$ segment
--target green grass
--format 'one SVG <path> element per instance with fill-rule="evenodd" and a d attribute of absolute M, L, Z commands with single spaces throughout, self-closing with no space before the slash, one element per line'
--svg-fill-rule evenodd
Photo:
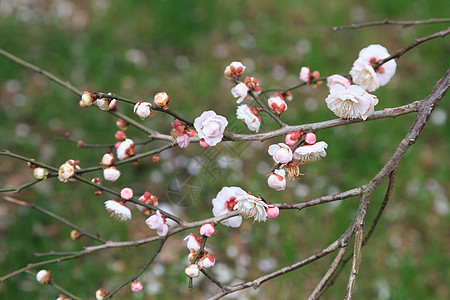
<path fill-rule="evenodd" d="M 45 15 L 34 13 L 35 21 L 23 22 L 19 10 L 0 18 L 0 47 L 69 81 L 79 88 L 112 92 L 138 100 L 151 99 L 156 92 L 165 91 L 171 96 L 170 107 L 191 120 L 210 108 L 232 120 L 235 115 L 235 102 L 230 94 L 231 84 L 222 78 L 225 66 L 235 60 L 251 61 L 254 66 L 246 75 L 257 75 L 263 88 L 287 87 L 291 76 L 295 85 L 300 67 L 306 65 L 326 75 L 348 72 L 360 49 L 370 44 L 381 43 L 392 52 L 411 43 L 415 38 L 443 29 L 447 25 L 428 25 L 405 28 L 391 26 L 333 32 L 332 27 L 353 22 L 389 19 L 407 20 L 448 17 L 447 1 L 398 1 L 381 4 L 377 1 L 367 1 L 362 7 L 348 4 L 288 0 L 280 4 L 273 1 L 113 1 L 102 9 L 88 2 L 71 1 L 76 13 L 70 17 L 58 17 L 54 6 L 47 7 Z M 445 282 L 449 282 L 448 215 L 438 215 L 433 207 L 434 200 L 449 194 L 448 171 L 449 131 L 445 125 L 427 124 L 422 135 L 400 163 L 394 192 L 379 226 L 364 251 L 355 297 L 359 299 L 382 299 L 380 286 L 388 287 L 390 299 L 448 299 L 450 291 Z M 273 202 L 294 202 L 326 194 L 332 188 L 342 191 L 365 183 L 374 176 L 395 149 L 412 122 L 413 116 L 377 121 L 320 131 L 317 135 L 329 145 L 327 158 L 302 168 L 304 177 L 290 184 L 285 193 L 268 189 L 264 176 L 258 173 L 259 163 L 264 162 L 268 171 L 272 162 L 266 150 L 271 143 L 282 142 L 281 138 L 249 146 L 238 156 L 225 144 L 217 148 L 236 160 L 241 159 L 241 168 L 228 168 L 213 177 L 204 170 L 196 177 L 203 185 L 200 200 L 179 213 L 187 220 L 211 217 L 211 200 L 223 186 L 238 185 Z M 115 119 L 94 109 L 81 109 L 73 93 L 0 57 L 0 147 L 57 166 L 69 158 L 80 159 L 82 167 L 97 165 L 104 150 L 78 149 L 74 144 L 54 140 L 66 132 L 88 143 L 111 143 L 115 129 Z M 358 199 L 347 199 L 338 206 L 327 205 L 309 208 L 301 212 L 283 211 L 278 220 L 260 224 L 245 221 L 239 230 L 218 226 L 219 234 L 208 242 L 215 251 L 217 262 L 224 262 L 238 280 L 250 280 L 262 274 L 258 267 L 262 260 L 272 259 L 277 268 L 293 263 L 328 245 L 347 228 L 357 208 Z M 132 222 L 121 223 L 111 220 L 102 205 L 109 195 L 95 196 L 90 187 L 74 183 L 61 184 L 55 180 L 49 180 L 13 196 L 42 206 L 107 239 L 126 240 L 154 234 L 143 224 L 144 218 L 135 212 Z M 35 212 L 3 202 L 0 206 L 0 270 L 3 275 L 36 261 L 35 252 L 78 250 L 94 243 L 86 239 L 70 241 L 68 228 Z M 82 298 L 92 298 L 97 287 L 113 289 L 138 271 L 153 252 L 153 244 L 137 248 L 108 250 L 73 261 L 50 266 L 55 282 Z M 375 92 L 380 101 L 376 109 L 402 105 L 425 97 L 448 68 L 449 40 L 435 39 L 408 53 L 398 61 L 397 73 L 389 84 Z M 157 263 L 165 267 L 162 275 L 151 268 L 147 276 L 161 285 L 155 299 L 204 298 L 218 290 L 205 280 L 194 282 L 194 292 L 189 294 L 184 273 L 187 251 L 180 235 L 163 248 L 164 253 Z M 159 197 L 161 203 L 168 202 L 168 183 L 176 172 L 187 172 L 182 166 L 173 172 L 166 172 L 168 162 L 181 155 L 187 160 L 198 155 L 203 149 L 193 144 L 184 150 L 174 149 L 169 157 L 156 164 L 145 158 L 140 164 L 120 167 L 124 175 L 114 184 L 107 184 L 117 190 L 128 185 L 140 193 L 147 189 Z M 329 256 L 315 264 L 263 284 L 257 296 L 246 291 L 251 299 L 289 299 L 306 298 L 326 271 L 333 257 Z M 305 88 L 293 91 L 294 98 L 283 118 L 289 124 L 316 122 L 335 118 L 323 102 L 329 91 L 324 84 L 315 89 Z M 49 286 L 39 286 L 30 275 L 23 274 L 0 284 L 0 294 L 6 299 L 55 299 L 59 293 Z M 0 186 L 18 185 L 32 178 L 31 173 L 24 163 L 0 157 Z M 334 286 L 325 295 L 325 299 L 342 299 L 349 271 L 347 267 Z M 143 123 L 154 129 L 168 134 L 171 118 L 159 114 Z M 385 183 L 374 194 L 367 218 L 368 227 L 384 197 Z M 129 49 L 137 49 L 146 56 L 146 62 L 137 65 L 126 60 Z M 312 112 L 304 108 L 308 97 L 318 100 L 318 109 Z M 272 71 L 276 65 L 286 70 L 285 79 L 274 79 Z M 306 198 L 294 194 L 299 183 L 310 188 Z M 145 295 L 131 295 L 127 286 L 118 298 L 145 299 Z M 277 128 L 270 118 L 263 116 L 263 126 L 266 131 Z M 131 128 L 126 133 L 137 140 L 146 139 L 143 134 Z M 449 115 L 448 95 L 438 107 Z M 238 256 L 229 256 L 229 244 L 238 250 Z M 132 107 L 120 103 L 120 110 L 130 113 Z M 86 21 L 86 26 L 73 26 L 75 19 Z M 18 92 L 8 92 L 19 83 Z M 248 132 L 238 123 L 239 132 Z M 26 134 L 16 134 L 25 127 Z M 151 143 L 140 150 L 151 149 Z"/>

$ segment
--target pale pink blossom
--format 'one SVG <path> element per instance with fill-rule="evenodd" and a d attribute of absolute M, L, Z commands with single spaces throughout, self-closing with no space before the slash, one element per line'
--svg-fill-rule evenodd
<path fill-rule="evenodd" d="M 95 101 L 95 103 L 98 107 L 99 109 L 104 111 L 113 110 L 116 108 L 117 99 L 105 98 L 100 98 Z M 108 93 L 108 95 L 112 95 L 112 93 Z"/>
<path fill-rule="evenodd" d="M 302 67 L 299 74 L 299 79 L 304 82 L 307 83 L 309 83 L 311 74 L 310 68 L 308 67 Z"/>
<path fill-rule="evenodd" d="M 249 130 L 253 131 L 258 132 L 260 128 L 261 120 L 260 116 L 258 115 L 256 111 L 252 106 L 244 104 L 245 105 L 242 105 L 238 106 L 236 113 L 238 119 L 244 122 L 247 126 Z"/>
<path fill-rule="evenodd" d="M 157 93 L 154 97 L 154 103 L 157 105 L 155 106 L 165 109 L 169 109 L 168 104 L 170 100 L 168 94 L 164 92 L 159 92 L 161 93 Z"/>
<path fill-rule="evenodd" d="M 200 234 L 205 236 L 208 237 L 209 237 L 215 233 L 216 233 L 216 229 L 214 227 L 211 223 L 206 223 L 202 225 L 199 231 Z"/>
<path fill-rule="evenodd" d="M 212 110 L 203 112 L 201 116 L 195 119 L 194 126 L 197 132 L 200 139 L 204 139 L 209 146 L 214 146 L 218 144 L 222 140 L 225 129 L 228 124 L 228 122 L 225 117 L 218 115 Z"/>
<path fill-rule="evenodd" d="M 189 145 L 190 141 L 190 136 L 188 134 L 185 134 L 178 136 L 176 140 L 177 143 L 180 148 L 185 148 Z"/>
<path fill-rule="evenodd" d="M 294 153 L 294 157 L 295 159 L 300 161 L 301 162 L 305 162 L 314 161 L 326 156 L 327 143 L 321 141 L 311 145 L 307 145 L 301 146 L 296 149 Z"/>
<path fill-rule="evenodd" d="M 253 217 L 255 221 L 266 221 L 267 217 L 267 213 L 266 210 L 268 206 L 266 202 L 265 202 L 260 198 L 254 196 L 250 194 L 246 194 L 246 195 L 236 198 L 236 203 L 233 209 L 239 213 L 242 217 L 249 218 Z"/>
<path fill-rule="evenodd" d="M 277 143 L 279 144 L 274 144 L 270 146 L 269 145 L 268 152 L 271 156 L 272 154 L 273 160 L 277 163 L 284 164 L 288 163 L 292 160 L 293 156 L 292 149 L 287 145 L 283 143 Z"/>
<path fill-rule="evenodd" d="M 259 84 L 259 79 L 258 79 L 254 77 L 246 76 L 244 82 L 249 89 L 250 90 L 256 95 L 258 95 L 260 94 L 262 89 L 260 85 Z"/>
<path fill-rule="evenodd" d="M 114 182 L 120 177 L 121 173 L 117 168 L 113 166 L 114 167 L 105 168 L 103 171 L 103 175 L 106 181 Z"/>
<path fill-rule="evenodd" d="M 234 98 L 238 98 L 236 101 L 236 103 L 240 103 L 247 97 L 249 89 L 245 83 L 241 82 L 231 89 L 231 92 Z"/>
<path fill-rule="evenodd" d="M 379 86 L 383 86 L 387 84 L 395 73 L 396 69 L 396 62 L 392 59 L 375 69 L 373 67 L 374 63 L 390 56 L 386 48 L 378 44 L 373 44 L 361 50 L 358 58 L 354 63 L 350 73 L 354 82 L 370 92 L 376 90 Z"/>
<path fill-rule="evenodd" d="M 206 139 L 201 139 L 199 142 L 200 146 L 204 148 L 207 148 L 211 146 L 204 140 Z"/>
<path fill-rule="evenodd" d="M 87 107 L 91 106 L 93 102 L 94 102 L 96 98 L 94 94 L 93 94 L 88 91 L 84 91 L 81 97 L 80 104 L 81 107 Z"/>
<path fill-rule="evenodd" d="M 238 187 L 223 187 L 216 197 L 212 201 L 213 207 L 212 211 L 215 217 L 234 211 L 234 207 L 236 203 L 237 198 L 246 196 L 248 194 L 244 190 Z M 222 221 L 221 222 L 223 225 L 231 227 L 235 227 L 235 228 L 240 226 L 243 218 L 239 216 L 235 216 Z"/>
<path fill-rule="evenodd" d="M 130 188 L 126 187 L 126 188 L 121 189 L 120 194 L 121 198 L 126 201 L 132 199 L 133 195 L 133 190 Z"/>
<path fill-rule="evenodd" d="M 141 292 L 143 288 L 143 284 L 140 282 L 136 280 L 135 280 L 131 283 L 131 287 L 130 287 L 132 292 L 136 293 Z"/>
<path fill-rule="evenodd" d="M 130 139 L 126 139 L 126 140 L 120 143 L 116 151 L 117 151 L 117 156 L 119 160 L 123 160 L 133 156 L 135 155 L 135 153 L 134 149 L 135 145 L 134 141 Z"/>
<path fill-rule="evenodd" d="M 327 78 L 327 86 L 331 89 L 332 86 L 336 84 L 338 84 L 342 85 L 347 88 L 351 85 L 351 84 L 350 80 L 343 76 L 338 74 L 335 74 L 328 77 Z"/>
<path fill-rule="evenodd" d="M 315 134 L 311 132 L 310 132 L 305 135 L 305 143 L 308 144 L 312 145 L 313 144 L 316 142 L 316 138 L 317 138 Z"/>
<path fill-rule="evenodd" d="M 104 154 L 100 163 L 101 164 L 105 166 L 111 166 L 114 162 L 114 157 L 111 153 L 107 153 L 105 154 Z"/>
<path fill-rule="evenodd" d="M 278 207 L 273 205 L 269 205 L 266 211 L 267 211 L 267 217 L 270 219 L 274 219 L 278 217 L 279 213 L 279 209 Z"/>
<path fill-rule="evenodd" d="M 209 253 L 206 253 L 208 254 L 202 256 L 197 262 L 199 267 L 201 268 L 208 269 L 212 268 L 215 264 L 215 259 L 213 255 Z"/>
<path fill-rule="evenodd" d="M 368 93 L 359 86 L 355 85 L 352 85 L 346 88 L 338 83 L 331 88 L 329 96 L 325 100 L 329 109 L 337 116 L 346 119 L 352 119 L 359 118 L 365 121 L 374 111 L 374 107 L 378 102 L 377 97 Z"/>
<path fill-rule="evenodd" d="M 228 66 L 227 66 L 224 72 L 224 76 L 230 79 L 236 78 L 236 79 L 240 77 L 245 70 L 247 68 L 240 62 L 234 61 Z"/>
<path fill-rule="evenodd" d="M 301 138 L 301 133 L 297 131 L 298 132 L 291 132 L 287 133 L 286 137 L 285 138 L 285 144 L 292 146 L 293 146 L 299 142 Z"/>
<path fill-rule="evenodd" d="M 51 282 L 50 273 L 50 271 L 46 270 L 42 269 L 44 270 L 40 270 L 36 275 L 36 280 L 37 280 L 39 284 L 47 284 Z"/>
<path fill-rule="evenodd" d="M 138 116 L 143 120 L 149 116 L 153 116 L 153 112 L 151 108 L 152 106 L 150 102 L 137 101 L 132 112 Z"/>
<path fill-rule="evenodd" d="M 168 232 L 168 226 L 166 223 L 166 219 L 164 218 L 159 210 L 157 210 L 155 214 L 151 216 L 145 221 L 149 228 L 154 229 L 156 230 L 158 235 L 161 236 L 166 236 Z"/>
<path fill-rule="evenodd" d="M 118 130 L 116 131 L 114 136 L 117 141 L 123 141 L 127 139 L 126 133 L 122 130 Z"/>
<path fill-rule="evenodd" d="M 191 233 L 183 239 L 186 241 L 186 245 L 188 249 L 192 252 L 198 251 L 200 249 L 201 241 L 197 234 Z"/>
<path fill-rule="evenodd" d="M 38 180 L 46 179 L 49 172 L 47 169 L 41 167 L 37 167 L 33 169 L 33 175 L 35 179 L 40 179 Z"/>
<path fill-rule="evenodd" d="M 268 175 L 267 174 L 268 179 L 267 177 L 268 186 L 273 189 L 279 191 L 285 190 L 287 181 L 286 180 L 285 175 L 285 171 L 283 170 L 278 169 L 274 171 L 275 172 Z"/>
<path fill-rule="evenodd" d="M 279 115 L 287 110 L 287 105 L 286 103 L 281 97 L 277 96 L 273 96 L 269 98 L 268 99 L 268 104 L 270 109 L 275 113 Z"/>
<path fill-rule="evenodd" d="M 77 161 L 70 159 L 65 162 L 65 163 L 61 165 L 58 171 L 58 179 L 62 182 L 66 182 L 70 180 L 75 174 L 75 170 L 79 170 L 81 169 L 78 165 L 79 161 Z"/>
<path fill-rule="evenodd" d="M 192 264 L 185 268 L 185 274 L 190 278 L 195 278 L 199 276 L 199 266 L 196 264 Z"/>
<path fill-rule="evenodd" d="M 131 210 L 121 202 L 119 202 L 115 200 L 109 200 L 104 203 L 105 205 L 106 210 L 111 214 L 110 216 L 117 219 L 121 221 L 126 221 L 132 219 Z"/>

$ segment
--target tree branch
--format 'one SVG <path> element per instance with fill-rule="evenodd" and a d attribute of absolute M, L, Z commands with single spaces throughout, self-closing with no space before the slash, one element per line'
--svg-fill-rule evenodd
<path fill-rule="evenodd" d="M 404 27 L 404 28 L 417 25 L 431 24 L 442 23 L 449 23 L 450 19 L 446 18 L 447 19 L 436 19 L 432 18 L 427 20 L 405 21 L 398 21 L 390 20 L 386 19 L 382 21 L 371 22 L 356 24 L 351 24 L 347 26 L 337 26 L 333 27 L 334 32 L 335 31 L 349 29 L 358 29 L 366 27 L 380 26 L 387 25 L 400 25 Z"/>

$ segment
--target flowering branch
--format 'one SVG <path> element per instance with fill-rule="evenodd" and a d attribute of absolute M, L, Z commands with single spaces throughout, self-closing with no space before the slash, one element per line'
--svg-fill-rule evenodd
<path fill-rule="evenodd" d="M 80 300 L 83 299 L 76 296 L 64 289 L 60 286 L 55 283 L 53 279 L 46 283 L 50 285 L 54 288 L 67 295 L 73 299 L 76 300 Z M 36 274 L 30 271 L 28 271 L 25 273 L 32 275 L 34 277 L 36 277 Z"/>
<path fill-rule="evenodd" d="M 333 27 L 334 32 L 335 31 L 347 29 L 357 29 L 367 27 L 377 26 L 390 25 L 400 25 L 404 27 L 404 28 L 416 25 L 430 24 L 443 23 L 449 23 L 450 19 L 448 18 L 438 19 L 432 18 L 427 20 L 405 21 L 398 21 L 390 20 L 386 19 L 382 21 L 370 22 L 358 24 L 351 24 L 347 26 L 337 26 Z"/>

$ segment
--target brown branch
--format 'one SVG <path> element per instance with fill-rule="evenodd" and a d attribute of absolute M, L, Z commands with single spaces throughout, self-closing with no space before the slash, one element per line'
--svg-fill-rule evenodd
<path fill-rule="evenodd" d="M 358 274 L 361 260 L 362 252 L 362 245 L 364 230 L 364 225 L 360 225 L 356 230 L 354 249 L 353 256 L 353 260 L 351 272 L 348 283 L 345 297 L 343 298 L 346 300 L 351 300 L 356 279 L 356 277 Z"/>
<path fill-rule="evenodd" d="M 390 20 L 386 19 L 382 21 L 371 22 L 356 24 L 351 24 L 347 26 L 337 26 L 333 27 L 334 32 L 335 31 L 349 29 L 357 29 L 367 27 L 379 26 L 388 25 L 400 25 L 404 27 L 404 28 L 417 25 L 431 24 L 442 23 L 449 23 L 450 19 L 436 19 L 432 18 L 427 20 L 405 21 L 398 21 Z"/>

